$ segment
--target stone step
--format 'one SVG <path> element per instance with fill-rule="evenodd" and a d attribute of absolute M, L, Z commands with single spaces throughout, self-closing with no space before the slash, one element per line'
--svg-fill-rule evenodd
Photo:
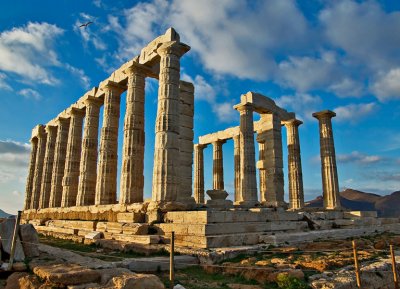
<path fill-rule="evenodd" d="M 41 232 L 47 232 L 60 233 L 64 234 L 77 235 L 78 231 L 78 229 L 67 228 L 63 228 L 48 226 L 34 226 L 36 230 L 40 233 Z"/>
<path fill-rule="evenodd" d="M 123 261 L 124 265 L 130 270 L 134 272 L 149 272 L 168 271 L 170 265 L 169 257 L 150 257 L 148 258 L 138 258 L 126 259 Z M 195 265 L 199 264 L 198 258 L 194 256 L 183 255 L 179 255 L 174 257 L 174 264 L 176 269 L 183 269 Z"/>
<path fill-rule="evenodd" d="M 45 223 L 45 225 L 51 227 L 67 228 L 76 229 L 82 229 L 86 230 L 91 231 L 95 230 L 97 221 L 89 221 L 69 220 L 50 220 Z"/>
<path fill-rule="evenodd" d="M 165 234 L 170 234 L 173 230 L 176 234 L 187 235 L 197 235 L 201 236 L 240 233 L 249 233 L 278 231 L 295 230 L 299 230 L 301 231 L 308 230 L 308 226 L 307 222 L 303 221 L 272 221 L 270 222 L 249 222 L 237 223 L 199 224 L 166 223 L 155 225 Z"/>
<path fill-rule="evenodd" d="M 400 231 L 400 224 L 399 223 L 395 224 L 390 224 L 373 226 L 369 226 L 347 229 L 316 230 L 314 231 L 304 232 L 280 233 L 272 235 L 260 235 L 260 243 L 263 243 L 275 245 L 286 244 L 296 244 L 308 242 L 316 240 L 340 239 L 344 239 L 352 237 L 357 237 L 366 235 L 370 235 L 376 233 L 386 232 L 399 233 Z"/>
<path fill-rule="evenodd" d="M 129 235 L 123 234 L 107 233 L 108 232 L 104 233 L 104 237 L 105 239 L 121 241 L 139 244 L 149 245 L 150 244 L 158 244 L 160 241 L 160 236 L 158 235 Z"/>
<path fill-rule="evenodd" d="M 273 209 L 259 208 L 260 209 L 242 210 L 216 211 L 185 211 L 167 212 L 165 216 L 165 222 L 170 223 L 179 224 L 177 223 L 198 224 L 223 223 L 246 222 L 256 222 L 279 221 L 298 221 L 303 219 L 303 215 L 297 212 L 281 211 L 277 211 Z"/>

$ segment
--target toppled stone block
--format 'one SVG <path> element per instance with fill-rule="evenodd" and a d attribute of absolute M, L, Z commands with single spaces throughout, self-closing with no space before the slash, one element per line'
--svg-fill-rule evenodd
<path fill-rule="evenodd" d="M 123 234 L 138 235 L 144 235 L 148 234 L 149 226 L 148 224 L 136 223 L 126 223 L 128 224 L 124 224 L 122 228 L 123 232 Z"/>
<path fill-rule="evenodd" d="M 20 226 L 19 231 L 22 242 L 23 249 L 26 257 L 30 258 L 39 256 L 39 251 L 38 247 L 39 243 L 39 238 L 36 230 L 32 224 L 24 224 Z"/>
<path fill-rule="evenodd" d="M 95 231 L 91 232 L 85 235 L 85 239 L 95 240 L 103 238 L 103 233 L 101 232 L 100 232 Z"/>
<path fill-rule="evenodd" d="M 33 269 L 34 273 L 41 278 L 51 283 L 66 285 L 74 285 L 78 284 L 96 282 L 100 280 L 100 273 L 94 270 L 90 269 L 74 264 L 55 264 L 57 265 L 38 266 Z"/>
<path fill-rule="evenodd" d="M 163 284 L 157 276 L 148 274 L 142 274 L 128 273 L 121 276 L 115 277 L 107 284 L 108 288 L 125 289 L 129 289 L 133 288 L 138 289 L 165 289 Z"/>

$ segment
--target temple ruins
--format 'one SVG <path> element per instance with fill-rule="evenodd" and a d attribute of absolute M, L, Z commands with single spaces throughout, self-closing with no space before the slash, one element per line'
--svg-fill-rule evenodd
<path fill-rule="evenodd" d="M 35 126 L 31 139 L 32 146 L 23 217 L 25 222 L 32 223 L 41 233 L 83 242 L 94 239 L 118 241 L 149 245 L 167 243 L 171 232 L 175 231 L 177 247 L 206 248 L 304 242 L 320 238 L 341 238 L 387 231 L 400 232 L 398 219 L 378 218 L 375 211 L 348 211 L 341 208 L 331 119 L 336 114 L 328 110 L 313 113 L 319 124 L 323 203 L 321 208 L 305 208 L 299 132 L 300 121 L 295 114 L 280 107 L 270 98 L 254 92 L 248 92 L 241 95 L 240 103 L 233 107 L 240 117 L 240 125 L 202 136 L 195 143 L 193 128 L 195 86 L 180 79 L 180 59 L 191 49 L 181 41 L 177 32 L 172 27 L 143 48 L 138 56 L 125 63 L 100 84 L 84 94 L 79 100 L 46 124 Z M 145 100 L 145 77 L 158 79 L 158 92 L 151 201 L 144 200 Z M 227 192 L 224 185 L 223 144 L 232 138 L 234 145 L 234 192 Z M 118 201 L 117 196 L 118 142 L 121 94 L 126 91 L 126 99 L 123 132 L 122 161 Z M 213 158 L 212 170 L 213 176 L 212 187 L 206 189 L 204 178 L 204 149 L 212 146 Z M 287 131 L 288 205 L 285 201 L 282 137 L 282 126 Z M 254 113 L 259 114 L 260 120 L 254 121 Z M 259 158 L 255 159 L 257 148 Z"/>

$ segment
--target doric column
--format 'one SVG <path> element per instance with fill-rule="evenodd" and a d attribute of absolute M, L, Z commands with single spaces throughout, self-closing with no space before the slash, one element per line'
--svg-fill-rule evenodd
<path fill-rule="evenodd" d="M 81 155 L 82 137 L 82 125 L 83 121 L 84 113 L 83 111 L 75 108 L 70 108 L 70 116 L 69 136 L 67 145 L 65 165 L 64 174 L 62 181 L 62 188 L 63 186 L 62 196 L 61 207 L 68 207 L 76 205 L 76 199 L 78 191 L 79 171 Z"/>
<path fill-rule="evenodd" d="M 283 162 L 282 144 L 281 125 L 281 119 L 275 114 L 261 114 L 261 121 L 268 124 L 268 128 L 259 133 L 258 137 L 264 141 L 265 145 L 264 152 L 265 158 L 263 162 L 259 167 L 265 169 L 265 180 L 266 188 L 265 195 L 260 198 L 265 200 L 263 204 L 267 206 L 273 206 L 278 207 L 284 205 L 284 185 Z"/>
<path fill-rule="evenodd" d="M 35 171 L 33 181 L 33 188 L 30 207 L 32 209 L 37 209 L 39 206 L 39 200 L 40 196 L 41 186 L 43 171 L 44 160 L 46 148 L 47 135 L 46 134 L 44 125 L 38 125 L 37 128 L 38 147 L 36 156 L 35 167 Z"/>
<path fill-rule="evenodd" d="M 303 122 L 296 119 L 295 119 L 284 122 L 287 130 L 288 163 L 289 192 L 289 209 L 300 209 L 304 207 L 304 194 L 303 187 L 302 170 L 301 161 L 300 146 L 298 128 Z"/>
<path fill-rule="evenodd" d="M 179 138 L 180 124 L 179 111 L 180 105 L 179 90 L 180 68 L 180 58 L 185 52 L 189 50 L 189 47 L 176 41 L 172 41 L 163 44 L 158 48 L 157 53 L 161 56 L 160 63 L 158 100 L 158 105 L 155 129 L 155 137 L 154 160 L 152 186 L 152 201 L 175 201 L 177 198 L 177 193 L 179 186 L 179 180 L 180 160 L 179 156 L 180 146 Z"/>
<path fill-rule="evenodd" d="M 224 184 L 223 163 L 223 154 L 222 145 L 227 141 L 223 140 L 222 140 L 217 141 L 212 143 L 213 147 L 213 189 L 216 190 L 224 190 Z"/>
<path fill-rule="evenodd" d="M 265 204 L 266 200 L 267 193 L 266 178 L 267 180 L 266 172 L 266 168 L 262 166 L 258 166 L 259 172 L 259 176 L 260 196 L 260 202 Z M 257 135 L 256 139 L 258 143 L 259 147 L 259 162 L 256 164 L 264 164 L 265 162 L 265 139 Z"/>
<path fill-rule="evenodd" d="M 47 134 L 46 149 L 44 161 L 43 173 L 42 177 L 41 192 L 39 202 L 39 208 L 45 208 L 49 207 L 49 201 L 51 190 L 52 171 L 53 169 L 54 153 L 57 134 L 57 126 L 46 126 L 45 130 Z"/>
<path fill-rule="evenodd" d="M 250 206 L 254 206 L 258 202 L 257 197 L 257 186 L 255 157 L 254 138 L 253 109 L 253 105 L 247 104 L 245 105 L 238 105 L 234 107 L 240 114 L 240 194 L 236 204 Z"/>
<path fill-rule="evenodd" d="M 128 85 L 126 99 L 126 110 L 124 124 L 124 134 L 120 191 L 119 203 L 126 204 L 138 202 L 143 202 L 144 175 L 143 176 L 144 164 L 145 134 L 144 127 L 145 120 L 144 116 L 145 106 L 144 108 L 145 96 L 145 72 L 139 65 L 134 62 L 132 66 L 125 71 L 128 76 Z"/>
<path fill-rule="evenodd" d="M 204 204 L 205 202 L 204 187 L 204 161 L 203 152 L 204 148 L 208 145 L 195 144 L 194 147 L 194 197 L 196 201 L 196 203 Z"/>
<path fill-rule="evenodd" d="M 63 189 L 62 186 L 62 182 L 64 174 L 66 155 L 68 139 L 70 119 L 68 118 L 60 118 L 60 116 L 57 120 L 58 129 L 56 141 L 53 168 L 51 186 L 51 190 L 49 203 L 49 207 L 61 207 L 62 193 Z"/>
<path fill-rule="evenodd" d="M 337 170 L 333 135 L 332 128 L 331 118 L 337 115 L 332 111 L 328 110 L 324 110 L 324 111 L 313 113 L 313 117 L 317 118 L 319 121 L 320 144 L 321 167 L 323 186 L 323 191 L 324 209 L 340 209 L 341 205 L 340 203 L 339 188 Z"/>
<path fill-rule="evenodd" d="M 233 137 L 234 145 L 234 202 L 238 202 L 240 199 L 240 186 L 241 182 L 240 177 L 240 136 L 239 134 Z"/>
<path fill-rule="evenodd" d="M 30 209 L 31 200 L 33 188 L 33 183 L 35 172 L 35 165 L 37 156 L 38 142 L 38 138 L 34 136 L 31 140 L 31 151 L 30 160 L 29 171 L 27 179 L 26 188 L 25 202 L 24 207 L 25 210 Z"/>
<path fill-rule="evenodd" d="M 82 143 L 82 147 L 80 167 L 78 190 L 78 193 L 76 201 L 76 206 L 82 206 L 93 205 L 95 201 L 96 180 L 97 172 L 98 140 L 99 113 L 102 102 L 101 100 L 92 96 L 88 96 L 84 101 L 86 108 L 84 128 Z"/>
<path fill-rule="evenodd" d="M 103 125 L 101 130 L 100 145 L 99 158 L 97 171 L 98 173 L 97 177 L 95 203 L 96 205 L 105 204 L 112 204 L 116 203 L 117 179 L 117 162 L 118 158 L 117 154 L 118 146 L 118 130 L 120 111 L 120 98 L 121 94 L 126 88 L 112 81 L 108 81 L 101 89 L 105 92 L 104 99 L 104 104 Z"/>

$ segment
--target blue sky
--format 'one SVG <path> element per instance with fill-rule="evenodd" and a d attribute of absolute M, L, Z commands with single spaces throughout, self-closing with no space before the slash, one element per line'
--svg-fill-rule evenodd
<path fill-rule="evenodd" d="M 195 83 L 195 137 L 238 124 L 238 113 L 231 108 L 244 92 L 253 91 L 270 96 L 281 106 L 296 113 L 304 122 L 300 130 L 304 183 L 306 199 L 311 199 L 321 194 L 321 181 L 319 157 L 319 139 L 317 121 L 311 117 L 311 113 L 323 109 L 333 109 L 338 115 L 333 120 L 340 186 L 386 195 L 400 188 L 400 1 L 345 1 L 233 0 L 205 1 L 189 0 L 115 1 L 95 0 L 91 1 L 40 1 L 32 5 L 25 1 L 10 1 L 2 3 L 0 19 L 0 208 L 13 212 L 22 207 L 29 156 L 29 140 L 32 128 L 39 123 L 46 123 L 109 75 L 116 68 L 139 53 L 143 46 L 172 25 L 181 36 L 181 40 L 193 48 L 182 59 L 182 78 Z M 146 121 L 145 196 L 150 197 L 157 93 L 157 81 L 148 80 L 146 84 Z M 231 141 L 224 145 L 225 180 L 227 192 L 233 194 L 233 145 Z M 212 161 L 211 146 L 205 150 L 206 190 L 211 188 Z M 95 22 L 85 30 L 77 27 L 88 20 Z M 286 195 L 287 200 L 286 147 L 284 151 Z M 121 126 L 125 109 L 123 96 L 121 108 Z M 282 129 L 284 142 L 286 146 L 286 129 Z"/>

